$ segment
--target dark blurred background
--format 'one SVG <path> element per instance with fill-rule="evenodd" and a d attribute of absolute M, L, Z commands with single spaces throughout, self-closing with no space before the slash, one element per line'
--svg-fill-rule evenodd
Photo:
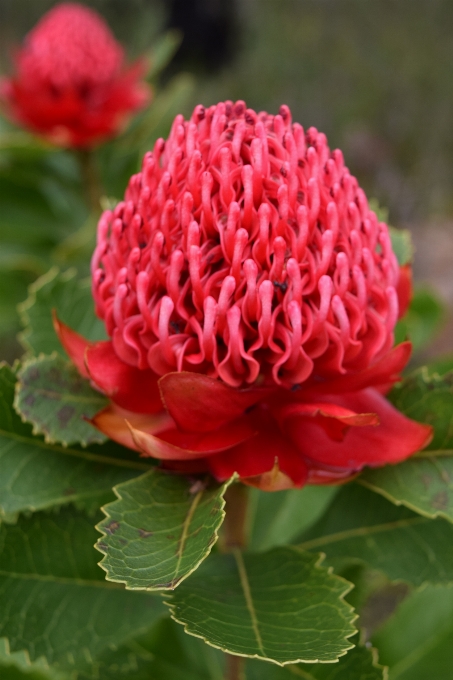
<path fill-rule="evenodd" d="M 132 58 L 148 48 L 162 31 L 171 27 L 181 29 L 184 39 L 173 61 L 160 76 L 163 84 L 179 71 L 188 71 L 195 76 L 195 89 L 183 113 L 188 114 L 195 103 L 211 104 L 223 99 L 245 99 L 250 107 L 276 112 L 281 102 L 290 105 L 294 118 L 306 127 L 314 125 L 327 134 L 331 147 L 342 147 L 348 165 L 368 193 L 389 209 L 389 221 L 396 226 L 411 228 L 416 246 L 415 275 L 418 280 L 430 282 L 452 310 L 453 306 L 453 1 L 449 0 L 94 0 L 88 3 L 105 17 Z M 0 0 L 1 71 L 9 70 L 11 51 L 45 11 L 56 3 L 51 0 Z M 452 351 L 453 323 L 448 321 L 430 352 L 435 353 Z"/>

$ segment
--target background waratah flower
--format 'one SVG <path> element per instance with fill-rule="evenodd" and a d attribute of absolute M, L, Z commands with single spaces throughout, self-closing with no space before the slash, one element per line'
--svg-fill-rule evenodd
<path fill-rule="evenodd" d="M 382 396 L 409 360 L 409 342 L 393 348 L 393 331 L 398 315 L 399 270 L 387 228 L 369 208 L 365 195 L 345 166 L 341 151 L 330 151 L 324 134 L 292 123 L 289 108 L 282 105 L 279 115 L 257 114 L 242 102 L 225 102 L 207 109 L 197 105 L 189 122 L 177 115 L 167 141 L 159 139 L 144 159 L 141 172 L 131 178 L 124 200 L 99 221 L 97 246 L 92 259 L 93 292 L 97 313 L 104 321 L 111 340 L 91 344 L 56 320 L 57 333 L 82 374 L 111 399 L 111 406 L 94 417 L 94 424 L 112 438 L 161 461 L 167 467 L 189 472 L 208 470 L 220 481 L 236 472 L 248 483 L 272 490 L 312 483 L 327 483 L 349 478 L 366 465 L 374 466 L 401 461 L 427 444 L 432 430 L 403 416 Z"/>
<path fill-rule="evenodd" d="M 10 78 L 4 78 L 0 84 L 0 96 L 6 111 L 13 120 L 61 146 L 74 147 L 88 147 L 118 132 L 129 115 L 143 106 L 149 98 L 148 88 L 140 80 L 144 72 L 144 64 L 141 60 L 128 68 L 124 67 L 124 52 L 101 17 L 89 8 L 73 3 L 62 3 L 50 10 L 27 36 L 22 47 L 15 56 L 16 73 Z"/>

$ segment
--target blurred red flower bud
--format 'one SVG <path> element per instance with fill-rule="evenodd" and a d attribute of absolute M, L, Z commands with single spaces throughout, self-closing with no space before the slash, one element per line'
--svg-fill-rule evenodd
<path fill-rule="evenodd" d="M 112 406 L 97 415 L 93 423 L 113 439 L 163 461 L 164 466 L 188 472 L 208 470 L 220 481 L 236 472 L 248 483 L 272 490 L 312 483 L 330 483 L 351 478 L 365 465 L 374 466 L 401 461 L 428 443 L 432 429 L 405 418 L 382 395 L 399 376 L 410 355 L 409 342 L 392 349 L 398 312 L 399 269 L 386 225 L 369 208 L 366 196 L 345 166 L 340 150 L 330 151 L 324 134 L 292 123 L 289 107 L 282 106 L 278 115 L 258 114 L 241 103 L 225 102 L 207 109 L 197 106 L 189 122 L 177 115 L 167 141 L 160 139 L 144 159 L 141 172 L 131 178 L 124 201 L 102 215 L 92 265 L 92 282 L 97 314 L 104 319 L 110 341 L 91 344 L 57 321 L 56 330 L 78 369 L 112 400 Z"/>
<path fill-rule="evenodd" d="M 15 56 L 15 74 L 0 81 L 0 97 L 7 115 L 16 122 L 60 146 L 88 148 L 118 133 L 130 115 L 144 106 L 149 99 L 149 89 L 142 80 L 146 66 L 141 59 L 126 69 L 124 52 L 101 17 L 91 9 L 74 3 L 62 3 L 50 10 L 25 38 L 24 43 Z"/>

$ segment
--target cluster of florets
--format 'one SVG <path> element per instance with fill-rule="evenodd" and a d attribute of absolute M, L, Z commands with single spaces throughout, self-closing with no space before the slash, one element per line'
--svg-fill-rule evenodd
<path fill-rule="evenodd" d="M 144 63 L 140 61 L 129 68 L 124 67 L 125 56 L 123 48 L 115 39 L 106 23 L 93 10 L 75 3 L 61 3 L 48 12 L 26 37 L 23 45 L 15 55 L 16 73 L 10 78 L 4 78 L 0 84 L 0 95 L 7 113 L 17 122 L 43 135 L 53 142 L 65 146 L 85 147 L 90 146 L 102 139 L 118 132 L 124 122 L 125 117 L 143 106 L 149 98 L 148 88 L 140 80 L 144 71 Z"/>
<path fill-rule="evenodd" d="M 167 141 L 159 139 L 144 159 L 141 172 L 131 178 L 124 201 L 103 215 L 99 225 L 97 248 L 93 257 L 93 288 L 97 313 L 103 318 L 117 354 L 128 365 L 151 369 L 159 375 L 182 370 L 201 372 L 236 387 L 261 381 L 293 388 L 309 378 L 360 371 L 382 357 L 393 345 L 393 331 L 398 315 L 397 295 L 398 267 L 387 228 L 369 208 L 366 196 L 345 166 L 341 150 L 330 151 L 324 134 L 292 122 L 289 107 L 281 106 L 279 115 L 257 114 L 240 102 L 224 102 L 206 109 L 197 105 L 189 121 L 177 115 Z"/>

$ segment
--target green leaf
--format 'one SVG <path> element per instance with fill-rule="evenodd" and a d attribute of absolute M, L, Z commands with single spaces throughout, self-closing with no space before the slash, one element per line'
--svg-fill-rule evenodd
<path fill-rule="evenodd" d="M 70 363 L 54 352 L 51 356 L 42 356 L 28 360 L 21 367 L 17 374 L 18 380 L 14 405 L 21 417 L 33 425 L 33 434 L 43 434 L 47 443 L 62 443 L 66 446 L 75 443 L 85 445 L 104 442 L 107 438 L 86 421 L 92 418 L 96 413 L 107 406 L 109 400 L 91 387 L 89 381 L 81 377 L 74 365 Z"/>
<path fill-rule="evenodd" d="M 453 582 L 453 526 L 442 519 L 432 520 L 416 514 L 405 508 L 395 506 L 379 496 L 356 484 L 349 484 L 341 489 L 323 518 L 301 537 L 300 547 L 307 550 L 322 550 L 327 556 L 327 562 L 337 569 L 351 562 L 364 562 L 388 575 L 391 580 L 402 580 L 418 586 L 426 582 L 439 583 Z"/>
<path fill-rule="evenodd" d="M 0 638 L 0 673 L 2 680 L 65 680 L 67 675 L 50 668 L 46 660 L 42 657 L 31 663 L 28 653 L 25 651 L 11 652 L 8 639 L 6 638 Z"/>
<path fill-rule="evenodd" d="M 351 587 L 349 583 L 320 566 L 320 556 L 310 554 L 293 547 L 283 547 L 259 554 L 243 554 L 239 551 L 225 555 L 212 555 L 172 596 L 168 602 L 173 618 L 184 626 L 189 634 L 203 638 L 208 644 L 233 654 L 271 661 L 281 665 L 298 662 L 335 661 L 353 646 L 348 639 L 355 631 L 352 621 L 356 618 L 352 608 L 342 599 Z"/>
<path fill-rule="evenodd" d="M 284 545 L 290 542 L 319 518 L 325 510 L 338 490 L 336 486 L 307 486 L 302 489 L 287 490 L 276 493 L 263 492 L 254 488 L 250 489 L 250 508 L 249 513 L 250 521 L 248 547 L 252 552 L 266 550 L 279 545 Z"/>
<path fill-rule="evenodd" d="M 126 584 L 126 588 L 152 590 L 173 589 L 196 569 L 207 556 L 218 537 L 218 531 L 224 519 L 224 494 L 230 482 L 220 485 L 211 482 L 192 479 L 155 469 L 137 478 L 114 487 L 118 500 L 102 508 L 107 518 L 96 527 L 104 536 L 95 546 L 105 555 L 100 564 L 107 573 L 107 580 Z"/>
<path fill-rule="evenodd" d="M 400 607 L 386 625 L 373 637 L 373 641 L 379 648 L 381 661 L 390 666 L 389 680 L 451 680 L 453 663 L 453 589 L 445 587 L 427 587 L 421 591 L 413 593 Z"/>
<path fill-rule="evenodd" d="M 426 450 L 435 451 L 453 449 L 453 371 L 441 376 L 430 373 L 428 367 L 423 367 L 410 375 L 394 388 L 390 395 L 390 399 L 397 409 L 414 420 L 431 425 L 434 427 L 433 438 Z"/>
<path fill-rule="evenodd" d="M 148 79 L 155 79 L 170 62 L 181 44 L 183 36 L 181 32 L 177 30 L 170 30 L 162 35 L 153 46 L 149 56 L 150 69 L 147 75 Z"/>
<path fill-rule="evenodd" d="M 110 650 L 102 655 L 89 675 L 83 675 L 80 680 L 92 680 L 93 676 L 106 680 L 185 680 L 224 680 L 224 655 L 198 639 L 185 634 L 182 628 L 168 617 L 159 620 L 147 633 L 129 641 L 115 651 Z"/>
<path fill-rule="evenodd" d="M 351 650 L 335 664 L 306 664 L 290 665 L 278 669 L 265 663 L 248 660 L 246 664 L 246 680 L 295 680 L 299 678 L 306 680 L 387 680 L 388 676 L 385 668 L 377 662 L 377 650 L 357 644 L 355 648 Z"/>
<path fill-rule="evenodd" d="M 131 593 L 105 581 L 96 563 L 96 554 L 92 546 L 95 539 L 95 531 L 87 517 L 65 508 L 58 516 L 37 513 L 28 519 L 22 517 L 16 526 L 0 525 L 0 608 L 2 615 L 0 622 L 0 637 L 8 637 L 12 652 L 26 650 L 33 661 L 44 656 L 48 663 L 58 669 L 71 671 L 88 670 L 99 655 L 146 631 L 165 611 L 160 600 L 146 593 Z"/>
<path fill-rule="evenodd" d="M 433 361 L 428 364 L 428 369 L 431 374 L 438 374 L 439 376 L 443 376 L 447 373 L 453 370 L 453 354 L 448 354 L 440 357 Z"/>
<path fill-rule="evenodd" d="M 137 455 L 110 442 L 101 446 L 94 445 L 87 450 L 77 447 L 68 448 L 44 442 L 40 437 L 33 436 L 31 426 L 22 422 L 13 408 L 14 390 L 16 379 L 12 370 L 6 365 L 0 365 L 0 517 L 6 519 L 18 512 L 33 511 L 71 502 L 87 504 L 96 503 L 99 496 L 109 495 L 114 485 L 131 478 L 150 468 L 147 464 L 138 460 L 129 460 L 125 457 Z"/>
<path fill-rule="evenodd" d="M 180 73 L 173 77 L 165 89 L 156 96 L 152 105 L 141 118 L 140 122 L 129 132 L 124 135 L 116 144 L 117 150 L 135 148 L 140 147 L 141 151 L 140 158 L 147 151 L 152 148 L 156 138 L 167 136 L 174 118 L 186 105 L 194 89 L 194 79 L 189 73 Z"/>
<path fill-rule="evenodd" d="M 360 477 L 358 482 L 373 491 L 379 493 L 389 500 L 398 505 L 403 505 L 424 516 L 431 518 L 442 517 L 453 523 L 453 450 L 447 455 L 427 455 L 426 457 L 416 456 L 398 465 L 365 471 Z"/>
<path fill-rule="evenodd" d="M 398 344 L 409 338 L 413 344 L 414 351 L 421 349 L 430 343 L 440 329 L 445 313 L 444 307 L 441 301 L 434 292 L 426 288 L 418 288 L 415 292 L 406 315 L 398 322 L 395 333 L 395 343 Z"/>
<path fill-rule="evenodd" d="M 59 319 L 89 340 L 100 340 L 106 338 L 103 323 L 95 317 L 89 280 L 77 281 L 75 269 L 60 274 L 59 269 L 55 267 L 29 287 L 29 298 L 19 306 L 24 330 L 21 334 L 20 339 L 25 350 L 34 355 L 42 353 L 49 354 L 55 351 L 66 359 L 66 355 L 54 331 L 52 320 L 52 310 L 56 309 Z"/>
<path fill-rule="evenodd" d="M 403 266 L 412 262 L 414 253 L 414 248 L 410 231 L 405 229 L 397 229 L 393 227 L 389 227 L 390 234 L 393 250 L 396 254 L 399 265 Z"/>

